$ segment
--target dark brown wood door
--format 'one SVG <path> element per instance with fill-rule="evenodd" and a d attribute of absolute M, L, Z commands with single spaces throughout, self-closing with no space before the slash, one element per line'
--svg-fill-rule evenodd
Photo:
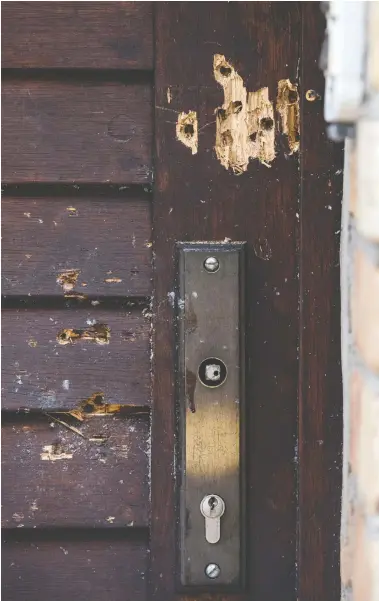
<path fill-rule="evenodd" d="M 3 361 L 2 392 L 3 474 L 3 597 L 5 601 L 83 599 L 122 601 L 261 601 L 337 601 L 339 597 L 339 532 L 341 424 L 341 394 L 339 352 L 339 237 L 342 149 L 326 140 L 322 113 L 323 79 L 317 66 L 325 24 L 318 3 L 124 2 L 2 2 L 3 103 L 2 137 L 3 223 Z M 231 593 L 179 593 L 177 585 L 177 492 L 175 362 L 175 245 L 176 241 L 247 241 L 246 373 L 247 407 L 245 424 L 247 577 L 245 589 Z"/>

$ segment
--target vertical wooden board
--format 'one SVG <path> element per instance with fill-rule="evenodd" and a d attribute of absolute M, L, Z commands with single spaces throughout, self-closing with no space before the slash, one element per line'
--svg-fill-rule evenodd
<path fill-rule="evenodd" d="M 147 552 L 145 543 L 128 540 L 119 536 L 117 540 L 97 540 L 94 535 L 86 540 L 82 533 L 79 540 L 71 541 L 66 539 L 29 542 L 25 541 L 19 542 L 7 541 L 3 544 L 2 559 L 2 588 L 4 601 L 68 601 L 82 601 L 89 599 L 96 601 L 145 601 L 146 597 L 145 587 L 146 561 Z"/>
<path fill-rule="evenodd" d="M 300 313 L 301 317 L 300 337 L 299 436 L 299 599 L 306 601 L 325 599 L 336 601 L 340 599 L 339 547 L 340 541 L 342 424 L 342 396 L 340 350 L 340 307 L 339 258 L 343 155 L 343 147 L 328 140 L 323 115 L 324 77 L 318 67 L 318 63 L 325 29 L 325 21 L 318 3 L 303 2 L 302 7 L 303 16 L 302 73 L 302 147 L 301 176 L 302 180 L 301 213 Z M 315 90 L 320 98 L 310 103 L 305 97 L 307 90 Z"/>
<path fill-rule="evenodd" d="M 175 477 L 174 310 L 171 305 L 175 275 L 173 258 L 174 242 L 182 240 L 247 241 L 247 378 L 247 446 L 245 450 L 248 463 L 248 590 L 245 598 L 275 601 L 279 598 L 295 599 L 296 527 L 296 468 L 294 460 L 297 428 L 297 347 L 298 317 L 297 241 L 298 235 L 298 156 L 285 156 L 286 140 L 277 135 L 277 157 L 270 168 L 254 160 L 243 175 L 237 176 L 224 168 L 215 156 L 215 110 L 223 104 L 223 90 L 213 76 L 214 54 L 223 54 L 239 73 L 250 92 L 268 85 L 270 101 L 274 101 L 279 80 L 285 78 L 296 81 L 300 56 L 300 19 L 298 3 L 162 3 L 156 4 L 156 184 L 153 221 L 155 260 L 155 329 L 154 384 L 155 398 L 152 450 L 152 510 L 151 593 L 153 599 L 168 601 L 176 597 L 172 575 L 175 568 Z M 198 154 L 176 139 L 176 120 L 182 111 L 196 111 L 198 122 Z M 232 599 L 221 594 L 211 599 Z"/>
<path fill-rule="evenodd" d="M 36 419 L 8 422 L 2 427 L 2 527 L 7 528 L 83 528 L 87 527 L 110 528 L 125 527 L 130 528 L 147 526 L 149 505 L 148 463 L 147 455 L 148 449 L 149 422 L 147 416 L 116 417 L 111 415 L 101 416 L 85 414 L 83 422 L 64 414 L 54 414 Z"/>
<path fill-rule="evenodd" d="M 4 295 L 37 296 L 70 295 L 74 291 L 86 296 L 96 295 L 109 296 L 148 296 L 151 291 L 151 225 L 149 201 L 141 198 L 117 200 L 111 197 L 91 198 L 26 198 L 4 197 L 2 201 L 3 235 L 2 244 L 2 291 Z M 70 279 L 70 271 L 75 281 Z"/>
<path fill-rule="evenodd" d="M 39 309 L 7 310 L 3 312 L 2 365 L 2 409 L 17 410 L 21 408 L 49 410 L 69 410 L 78 408 L 82 401 L 100 393 L 104 396 L 104 404 L 117 404 L 133 406 L 147 406 L 150 402 L 149 318 L 137 310 L 105 311 L 99 306 L 87 308 L 53 310 Z M 77 332 L 80 338 L 75 338 Z"/>
<path fill-rule="evenodd" d="M 16 2 L 3 2 L 2 7 L 2 68 L 55 68 L 152 69 L 152 8 L 150 2 L 97 2 L 93 4 L 86 2 L 49 2 L 20 1 Z"/>
<path fill-rule="evenodd" d="M 5 183 L 33 182 L 132 183 L 144 184 L 151 181 L 151 146 L 152 142 L 151 85 L 125 85 L 109 82 L 97 83 L 88 79 L 69 79 L 58 81 L 31 80 L 6 80 L 2 86 L 2 146 L 3 150 L 2 177 Z"/>

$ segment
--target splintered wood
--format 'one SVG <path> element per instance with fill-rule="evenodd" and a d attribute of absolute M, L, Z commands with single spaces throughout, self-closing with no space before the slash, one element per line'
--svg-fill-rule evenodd
<path fill-rule="evenodd" d="M 214 57 L 214 77 L 224 90 L 224 104 L 216 110 L 216 140 L 215 149 L 217 157 L 222 165 L 227 169 L 231 169 L 236 174 L 240 174 L 246 171 L 250 160 L 257 159 L 263 164 L 269 167 L 275 156 L 275 128 L 273 104 L 269 99 L 268 87 L 263 88 L 255 92 L 247 92 L 243 80 L 230 63 L 226 61 L 225 56 L 217 54 Z"/>
<path fill-rule="evenodd" d="M 298 152 L 300 144 L 300 120 L 299 97 L 297 85 L 291 83 L 289 79 L 283 79 L 278 82 L 277 105 L 277 111 L 280 116 L 281 122 L 281 131 L 288 137 L 289 155 Z"/>
<path fill-rule="evenodd" d="M 187 147 L 191 149 L 193 155 L 197 153 L 198 149 L 198 124 L 197 115 L 195 111 L 190 111 L 187 113 L 183 112 L 179 114 L 176 126 L 176 133 L 177 139 L 183 143 Z M 170 100 L 168 100 L 170 103 L 171 97 L 170 95 Z"/>
<path fill-rule="evenodd" d="M 279 118 L 275 124 L 275 112 L 273 104 L 269 98 L 269 88 L 265 87 L 252 92 L 248 92 L 241 77 L 224 55 L 215 54 L 213 64 L 213 71 L 215 79 L 224 89 L 224 102 L 215 110 L 216 118 L 216 132 L 215 149 L 216 155 L 222 166 L 238 175 L 246 172 L 250 161 L 255 159 L 268 168 L 276 157 L 275 136 L 277 131 L 285 135 L 288 141 L 288 156 L 299 151 L 300 141 L 300 118 L 298 86 L 285 79 L 279 80 L 276 103 L 276 111 Z M 198 152 L 198 119 L 196 111 L 180 112 L 176 125 L 176 137 L 195 154 Z M 171 100 L 171 92 L 167 97 L 169 103 Z"/>

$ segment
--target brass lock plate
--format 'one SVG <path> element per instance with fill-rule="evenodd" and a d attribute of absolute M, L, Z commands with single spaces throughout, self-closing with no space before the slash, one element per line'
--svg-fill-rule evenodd
<path fill-rule="evenodd" d="M 244 386 L 245 374 L 244 339 L 245 335 L 244 312 L 244 243 L 207 243 L 178 243 L 178 288 L 177 293 L 179 437 L 179 510 L 180 518 L 178 558 L 181 587 L 217 588 L 239 590 L 243 587 L 244 573 L 244 511 L 245 499 L 243 478 L 244 472 L 243 450 L 244 442 Z"/>

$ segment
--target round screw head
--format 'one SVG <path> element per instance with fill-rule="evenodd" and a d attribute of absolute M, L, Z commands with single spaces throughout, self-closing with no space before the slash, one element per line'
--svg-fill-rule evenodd
<path fill-rule="evenodd" d="M 215 257 L 209 257 L 204 261 L 204 265 L 205 269 L 209 272 L 212 273 L 216 272 L 219 268 L 219 262 L 217 258 Z"/>
<path fill-rule="evenodd" d="M 213 579 L 218 578 L 221 572 L 220 568 L 216 563 L 211 563 L 206 566 L 205 571 L 206 576 L 209 578 Z"/>

